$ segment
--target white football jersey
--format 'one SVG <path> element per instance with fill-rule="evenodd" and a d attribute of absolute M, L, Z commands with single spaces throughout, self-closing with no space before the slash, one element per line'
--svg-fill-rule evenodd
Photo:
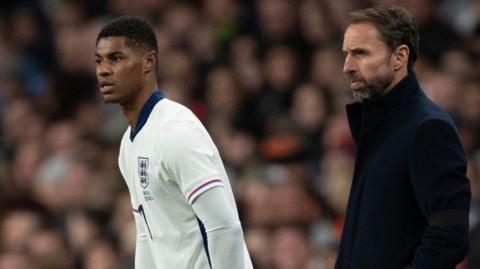
<path fill-rule="evenodd" d="M 137 231 L 136 265 L 142 269 L 203 269 L 210 268 L 209 261 L 208 246 L 203 225 L 192 209 L 191 204 L 202 193 L 213 187 L 223 187 L 229 199 L 230 206 L 237 212 L 232 190 L 225 170 L 217 149 L 206 130 L 196 116 L 187 108 L 162 96 L 161 92 L 155 92 L 142 109 L 134 131 L 129 127 L 122 138 L 119 156 L 119 164 L 121 172 L 129 188 Z M 248 252 L 245 248 L 245 258 L 249 260 Z"/>

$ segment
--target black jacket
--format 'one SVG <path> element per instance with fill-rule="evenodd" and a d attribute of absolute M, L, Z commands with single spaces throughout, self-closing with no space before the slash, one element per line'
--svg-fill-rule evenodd
<path fill-rule="evenodd" d="M 468 225 L 468 216 L 470 203 L 470 186 L 466 175 L 466 158 L 454 124 L 448 114 L 436 106 L 424 95 L 419 86 L 413 71 L 395 86 L 389 93 L 377 100 L 371 100 L 347 105 L 347 113 L 351 131 L 357 146 L 357 154 L 352 185 L 341 243 L 335 269 L 453 269 L 466 255 L 469 248 Z"/>

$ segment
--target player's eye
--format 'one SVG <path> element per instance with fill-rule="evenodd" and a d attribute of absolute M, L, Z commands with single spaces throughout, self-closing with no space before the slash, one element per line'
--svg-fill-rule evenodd
<path fill-rule="evenodd" d="M 364 56 L 368 55 L 368 52 L 365 50 L 354 50 L 352 53 L 353 55 L 358 56 Z"/>
<path fill-rule="evenodd" d="M 111 56 L 110 55 L 109 59 L 111 62 L 116 63 L 120 62 L 122 59 L 122 57 L 115 55 Z"/>

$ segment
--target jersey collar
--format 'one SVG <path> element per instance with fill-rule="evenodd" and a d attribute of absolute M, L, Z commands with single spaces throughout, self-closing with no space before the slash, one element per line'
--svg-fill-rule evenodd
<path fill-rule="evenodd" d="M 135 128 L 131 130 L 130 135 L 130 139 L 133 143 L 135 137 L 140 131 L 146 123 L 154 107 L 158 102 L 164 98 L 164 97 L 163 93 L 156 89 L 146 102 L 142 108 L 142 109 L 136 123 Z"/>

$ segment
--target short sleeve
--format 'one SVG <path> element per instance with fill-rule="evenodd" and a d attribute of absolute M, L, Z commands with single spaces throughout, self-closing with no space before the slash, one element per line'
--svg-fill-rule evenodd
<path fill-rule="evenodd" d="M 217 164 L 220 160 L 217 151 L 205 129 L 194 122 L 183 122 L 175 124 L 166 137 L 164 148 L 163 157 L 163 162 L 166 166 L 170 178 L 176 182 L 190 204 L 203 192 L 214 187 L 223 186 L 223 180 Z"/>

